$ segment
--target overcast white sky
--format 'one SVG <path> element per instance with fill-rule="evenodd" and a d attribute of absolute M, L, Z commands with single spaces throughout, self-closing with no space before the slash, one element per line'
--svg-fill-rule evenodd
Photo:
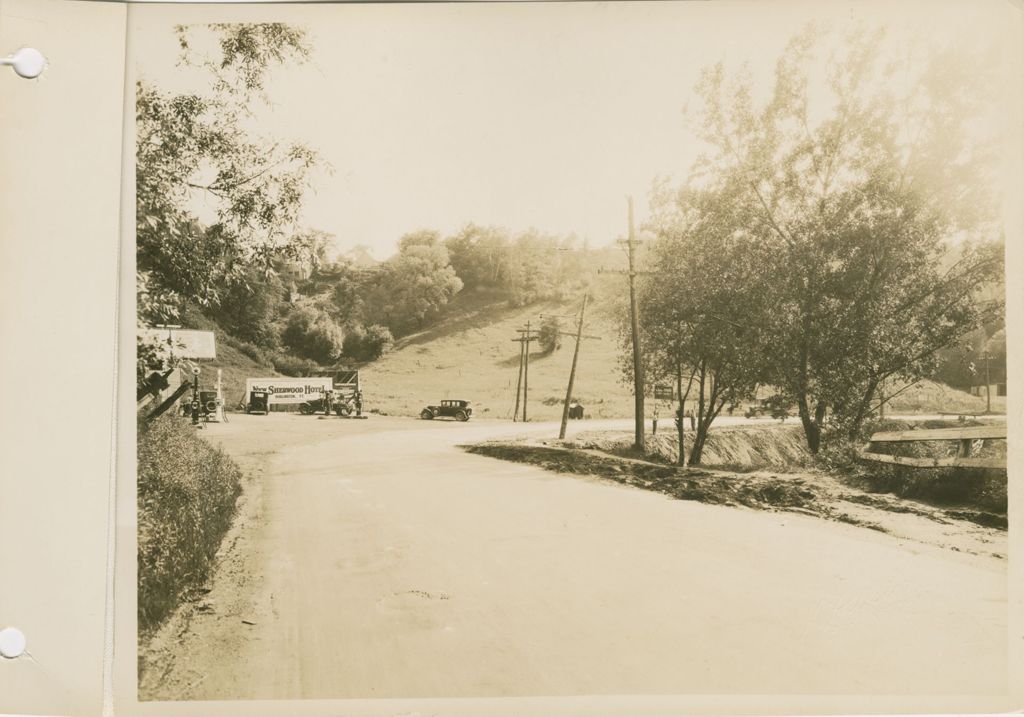
<path fill-rule="evenodd" d="M 697 150 L 682 115 L 701 67 L 722 59 L 732 65 L 747 61 L 767 78 L 782 47 L 808 20 L 819 19 L 840 31 L 857 22 L 888 23 L 893 32 L 977 46 L 1003 42 L 1011 19 L 1021 16 L 1004 0 L 932 0 L 921 2 L 791 2 L 756 0 L 745 2 L 666 2 L 227 6 L 131 6 L 131 48 L 141 75 L 167 89 L 195 89 L 197 76 L 178 66 L 173 24 L 219 21 L 285 20 L 307 28 L 314 51 L 308 64 L 276 71 L 267 87 L 274 106 L 259 111 L 260 126 L 268 136 L 307 142 L 334 168 L 333 174 L 317 172 L 304 209 L 304 224 L 335 234 L 339 251 L 366 243 L 379 259 L 391 254 L 400 235 L 419 228 L 433 228 L 447 234 L 470 222 L 577 235 L 598 246 L 625 233 L 627 193 L 636 197 L 638 221 L 643 219 L 651 183 L 657 175 L 684 176 Z"/>

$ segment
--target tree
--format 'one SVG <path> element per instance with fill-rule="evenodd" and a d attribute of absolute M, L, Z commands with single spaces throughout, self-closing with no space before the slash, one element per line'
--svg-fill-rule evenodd
<path fill-rule="evenodd" d="M 349 261 L 341 261 L 334 266 L 335 274 L 331 289 L 332 313 L 341 324 L 347 326 L 363 325 L 366 313 L 366 296 L 370 294 L 378 271 L 357 268 Z"/>
<path fill-rule="evenodd" d="M 344 336 L 341 329 L 324 310 L 312 304 L 302 304 L 293 308 L 287 319 L 287 323 L 281 335 L 282 342 L 297 356 L 311 360 L 323 365 L 333 364 L 342 353 Z"/>
<path fill-rule="evenodd" d="M 704 72 L 698 90 L 702 103 L 696 128 L 707 149 L 696 167 L 693 180 L 718 197 L 736 220 L 736 238 L 775 278 L 774 310 L 766 316 L 772 362 L 771 381 L 796 404 L 811 452 L 818 452 L 826 417 L 847 436 L 854 436 L 874 408 L 875 390 L 887 379 L 915 380 L 935 369 L 936 354 L 1000 310 L 999 301 L 979 301 L 979 288 L 1002 273 L 1002 245 L 996 241 L 989 181 L 990 145 L 968 128 L 984 96 L 976 60 L 950 50 L 890 59 L 882 32 L 854 34 L 823 61 L 819 57 L 823 33 L 812 27 L 793 39 L 776 65 L 774 86 L 767 100 L 759 104 L 749 74 L 728 77 L 720 63 Z M 961 248 L 949 269 L 942 264 L 954 238 Z M 825 68 L 821 82 L 809 74 L 815 66 Z"/>
<path fill-rule="evenodd" d="M 538 337 L 538 342 L 544 354 L 552 354 L 561 347 L 561 323 L 558 317 L 552 316 L 545 316 L 541 322 Z"/>
<path fill-rule="evenodd" d="M 507 230 L 496 227 L 483 227 L 470 223 L 457 234 L 445 240 L 445 245 L 449 253 L 451 263 L 457 275 L 468 289 L 484 287 L 491 288 L 507 288 L 509 279 L 512 258 L 511 243 Z"/>
<path fill-rule="evenodd" d="M 375 324 L 364 328 L 360 327 L 350 331 L 346 334 L 343 346 L 343 353 L 346 358 L 361 362 L 373 361 L 380 357 L 393 346 L 393 336 L 387 327 Z"/>
<path fill-rule="evenodd" d="M 399 253 L 415 247 L 433 247 L 440 245 L 440 235 L 436 230 L 422 229 L 403 235 L 399 241 Z"/>
<path fill-rule="evenodd" d="M 400 252 L 382 264 L 367 301 L 373 308 L 369 315 L 380 316 L 395 335 L 402 335 L 423 326 L 427 318 L 437 313 L 462 287 L 462 283 L 449 263 L 447 249 L 438 242 L 424 243 L 417 241 L 407 241 L 403 238 Z"/>
<path fill-rule="evenodd" d="M 763 327 L 772 308 L 769 276 L 755 254 L 748 250 L 747 242 L 737 235 L 741 219 L 717 192 L 690 191 L 680 194 L 680 204 L 671 219 L 662 219 L 650 261 L 652 271 L 641 285 L 640 315 L 647 374 L 656 383 L 675 383 L 678 400 L 678 459 L 681 464 L 685 457 L 683 410 L 692 389 L 695 393 L 695 429 L 690 448 L 688 465 L 699 465 L 710 427 L 723 408 L 750 396 L 769 370 L 765 360 L 768 337 Z"/>
<path fill-rule="evenodd" d="M 275 322 L 284 306 L 285 287 L 275 273 L 249 266 L 241 279 L 229 285 L 223 294 L 216 316 L 220 325 L 234 336 L 265 348 L 275 348 L 278 344 L 279 336 Z"/>
<path fill-rule="evenodd" d="M 164 93 L 143 78 L 136 85 L 136 185 L 137 267 L 145 276 L 150 302 L 139 304 L 144 321 L 172 320 L 185 300 L 203 307 L 217 306 L 225 287 L 242 278 L 248 265 L 270 266 L 271 260 L 292 238 L 309 172 L 316 160 L 314 152 L 303 145 L 254 136 L 245 129 L 253 100 L 263 96 L 264 79 L 271 68 L 288 60 L 304 61 L 309 51 L 302 31 L 280 23 L 226 24 L 177 28 L 183 61 L 208 68 L 211 83 L 204 93 L 180 94 Z M 191 36 L 205 32 L 217 39 L 220 53 L 212 58 L 192 51 Z M 216 222 L 204 229 L 190 210 L 199 196 L 215 208 Z"/>

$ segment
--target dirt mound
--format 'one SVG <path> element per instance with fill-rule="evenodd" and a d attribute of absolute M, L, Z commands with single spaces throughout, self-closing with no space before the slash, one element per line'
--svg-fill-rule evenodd
<path fill-rule="evenodd" d="M 986 406 L 985 398 L 972 395 L 935 381 L 925 379 L 902 391 L 887 402 L 886 412 L 895 414 L 904 413 L 934 413 L 938 412 L 971 414 L 984 411 Z"/>

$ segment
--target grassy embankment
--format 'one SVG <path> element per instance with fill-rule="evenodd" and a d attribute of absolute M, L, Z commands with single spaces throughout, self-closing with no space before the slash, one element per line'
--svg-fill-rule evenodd
<path fill-rule="evenodd" d="M 149 633 L 184 599 L 207 579 L 222 538 L 230 526 L 241 490 L 242 472 L 231 458 L 199 437 L 186 419 L 167 415 L 145 428 L 140 425 L 138 436 L 138 624 L 141 635 Z"/>
<path fill-rule="evenodd" d="M 490 442 L 467 447 L 468 452 L 535 465 L 558 472 L 595 475 L 687 500 L 758 508 L 808 511 L 828 518 L 849 521 L 846 512 L 835 505 L 856 503 L 898 513 L 911 512 L 932 517 L 961 519 L 996 528 L 1006 528 L 1007 486 L 1006 470 L 978 469 L 923 469 L 854 462 L 830 470 L 806 451 L 800 427 L 778 425 L 727 427 L 712 430 L 704 450 L 704 465 L 696 469 L 675 466 L 676 450 L 674 434 L 648 436 L 648 454 L 639 457 L 632 449 L 632 435 L 624 432 L 596 432 L 580 434 L 571 440 L 553 442 L 511 441 Z M 914 455 L 942 455 L 955 449 L 954 442 L 907 444 Z M 987 443 L 981 455 L 1005 455 L 1005 440 Z M 881 430 L 906 430 L 914 426 L 906 422 L 888 422 L 877 427 Z M 916 427 L 927 428 L 954 426 L 958 422 L 927 421 Z"/>

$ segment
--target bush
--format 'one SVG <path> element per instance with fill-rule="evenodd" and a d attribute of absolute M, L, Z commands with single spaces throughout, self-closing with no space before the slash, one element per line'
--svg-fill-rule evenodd
<path fill-rule="evenodd" d="M 553 316 L 549 316 L 544 318 L 540 326 L 538 342 L 544 354 L 551 354 L 561 347 L 561 324 L 558 318 Z"/>
<path fill-rule="evenodd" d="M 152 630 L 193 590 L 201 586 L 209 576 L 214 557 L 231 522 L 241 490 L 241 470 L 223 451 L 210 445 L 195 434 L 195 429 L 183 418 L 167 415 L 157 420 L 147 428 L 140 427 L 138 438 L 138 624 L 141 631 Z"/>
<path fill-rule="evenodd" d="M 356 361 L 374 361 L 392 348 L 394 339 L 390 331 L 387 327 L 375 324 L 365 328 L 359 328 L 347 334 L 343 344 L 343 356 Z"/>
<path fill-rule="evenodd" d="M 286 376 L 299 377 L 318 375 L 321 371 L 319 364 L 308 359 L 297 357 L 287 354 L 280 353 L 273 357 L 272 364 L 275 370 Z"/>
<path fill-rule="evenodd" d="M 295 307 L 288 317 L 281 338 L 295 355 L 323 364 L 333 364 L 341 354 L 343 344 L 343 333 L 340 326 L 323 310 L 311 305 Z"/>

